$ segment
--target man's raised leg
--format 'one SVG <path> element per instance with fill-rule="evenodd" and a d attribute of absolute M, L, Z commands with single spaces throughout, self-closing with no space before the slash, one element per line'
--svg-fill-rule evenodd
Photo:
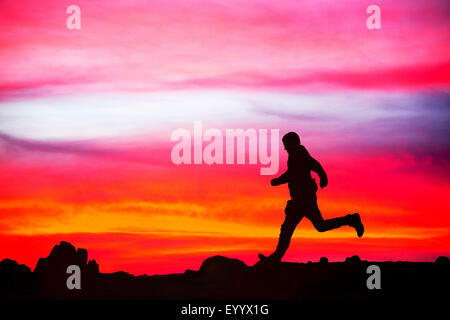
<path fill-rule="evenodd" d="M 360 217 L 358 213 L 353 214 L 349 214 L 345 216 L 324 220 L 317 205 L 316 205 L 312 214 L 308 218 L 310 219 L 317 231 L 322 232 L 338 228 L 344 226 L 350 226 L 354 228 L 357 232 L 358 237 L 362 236 L 364 232 L 364 227 L 361 221 Z"/>

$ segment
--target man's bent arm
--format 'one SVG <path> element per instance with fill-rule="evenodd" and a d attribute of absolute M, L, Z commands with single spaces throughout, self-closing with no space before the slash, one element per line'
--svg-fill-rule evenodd
<path fill-rule="evenodd" d="M 322 187 L 327 186 L 328 182 L 327 176 L 323 168 L 318 161 L 311 157 L 310 156 L 310 160 L 311 170 L 315 172 L 319 175 L 321 188 Z"/>
<path fill-rule="evenodd" d="M 279 176 L 279 177 L 272 180 L 272 185 L 278 185 L 286 183 L 290 182 L 289 181 L 289 176 L 288 169 L 286 172 Z"/>

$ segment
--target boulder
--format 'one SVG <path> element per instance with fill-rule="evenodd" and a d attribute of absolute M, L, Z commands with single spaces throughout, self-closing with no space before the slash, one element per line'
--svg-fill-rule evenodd
<path fill-rule="evenodd" d="M 329 262 L 327 257 L 321 257 L 319 261 L 319 263 L 328 263 Z"/>
<path fill-rule="evenodd" d="M 80 249 L 76 250 L 74 246 L 68 242 L 62 241 L 59 245 L 55 245 L 47 258 L 40 258 L 33 273 L 35 274 L 42 289 L 48 296 L 63 297 L 77 297 L 86 292 L 89 288 L 89 283 L 95 280 L 99 272 L 99 267 L 95 260 L 88 261 L 88 254 L 86 249 Z M 67 274 L 67 268 L 71 265 L 75 265 L 80 268 L 81 276 L 81 290 L 74 289 L 69 291 L 66 283 L 68 278 L 71 274 Z"/>
<path fill-rule="evenodd" d="M 347 257 L 345 260 L 346 263 L 360 263 L 361 261 L 360 257 L 357 255 L 355 255 L 351 257 Z"/>

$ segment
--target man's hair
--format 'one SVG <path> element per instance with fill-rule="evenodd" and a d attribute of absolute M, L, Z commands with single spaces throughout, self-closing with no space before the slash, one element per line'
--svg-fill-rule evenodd
<path fill-rule="evenodd" d="M 282 141 L 285 143 L 290 143 L 288 142 L 295 144 L 293 143 L 300 145 L 300 138 L 298 134 L 294 132 L 289 132 L 283 136 Z"/>

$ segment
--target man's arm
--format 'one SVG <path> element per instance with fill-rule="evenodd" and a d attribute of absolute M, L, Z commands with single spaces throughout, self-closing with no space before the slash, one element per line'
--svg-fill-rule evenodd
<path fill-rule="evenodd" d="M 271 185 L 274 186 L 280 185 L 285 183 L 289 182 L 289 176 L 288 169 L 286 172 L 281 175 L 277 178 L 272 179 L 271 181 Z"/>
<path fill-rule="evenodd" d="M 310 156 L 309 157 L 310 167 L 312 171 L 316 172 L 319 176 L 320 180 L 320 187 L 322 188 L 326 187 L 328 183 L 328 179 L 326 174 L 323 168 L 317 160 Z"/>

